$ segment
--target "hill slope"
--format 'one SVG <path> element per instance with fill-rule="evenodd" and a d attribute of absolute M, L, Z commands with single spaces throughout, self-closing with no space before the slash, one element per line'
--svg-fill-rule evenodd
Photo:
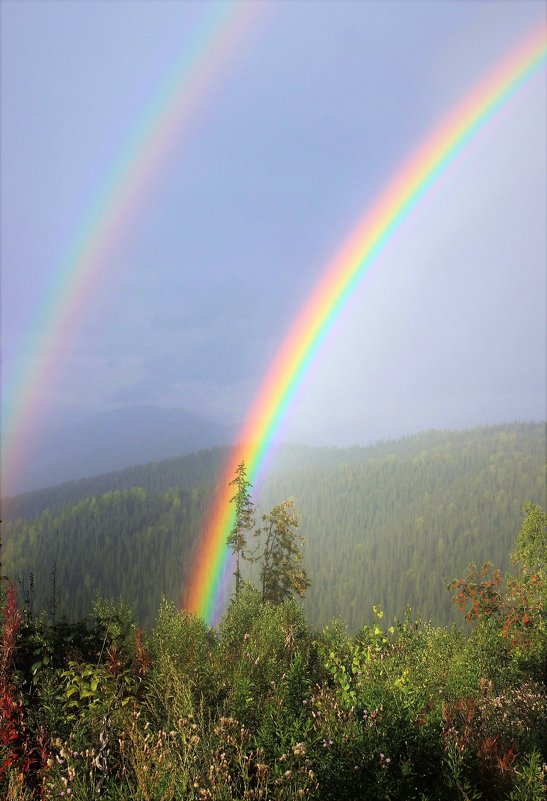
<path fill-rule="evenodd" d="M 431 432 L 366 448 L 332 449 L 284 447 L 261 492 L 259 509 L 262 513 L 284 498 L 293 496 L 302 514 L 302 534 L 306 537 L 305 562 L 313 585 L 305 602 L 314 626 L 341 614 L 354 629 L 367 620 L 373 603 L 383 605 L 387 616 L 402 616 L 407 603 L 440 624 L 452 618 L 450 601 L 443 580 L 462 573 L 468 561 L 482 562 L 489 558 L 503 565 L 521 521 L 520 508 L 526 499 L 544 503 L 545 424 L 513 424 L 458 432 Z M 59 613 L 76 619 L 88 610 L 96 592 L 123 599 L 135 607 L 141 620 L 152 621 L 162 595 L 177 601 L 192 565 L 191 558 L 224 451 L 213 450 L 28 495 L 11 501 L 12 520 L 5 527 L 4 570 L 12 576 L 25 576 L 28 591 L 30 571 L 34 574 L 35 608 L 47 606 L 51 568 L 56 563 Z"/>

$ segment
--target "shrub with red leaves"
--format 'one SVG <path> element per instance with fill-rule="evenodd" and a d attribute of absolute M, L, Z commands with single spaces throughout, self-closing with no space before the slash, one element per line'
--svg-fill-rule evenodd
<path fill-rule="evenodd" d="M 2 637 L 0 643 L 0 781 L 4 779 L 11 769 L 15 769 L 26 781 L 28 787 L 39 791 L 41 796 L 42 752 L 44 748 L 36 744 L 33 737 L 26 724 L 23 700 L 14 683 L 15 657 L 18 637 L 22 621 L 21 615 L 18 609 L 15 588 L 11 583 L 8 588 L 3 613 Z"/>
<path fill-rule="evenodd" d="M 503 636 L 507 638 L 511 645 L 525 647 L 529 644 L 529 633 L 540 626 L 544 611 L 542 600 L 540 576 L 536 574 L 504 577 L 499 569 L 495 569 L 487 562 L 479 571 L 473 563 L 468 566 L 468 573 L 464 578 L 454 579 L 449 585 L 449 589 L 456 592 L 452 599 L 463 613 L 466 621 L 470 623 L 478 623 L 485 620 L 495 620 L 499 625 Z"/>
<path fill-rule="evenodd" d="M 14 660 L 17 644 L 17 640 L 22 622 L 22 618 L 17 606 L 17 602 L 15 589 L 12 583 L 10 583 L 7 591 L 3 614 L 2 639 L 0 645 L 0 693 L 3 695 L 11 683 L 14 665 Z"/>

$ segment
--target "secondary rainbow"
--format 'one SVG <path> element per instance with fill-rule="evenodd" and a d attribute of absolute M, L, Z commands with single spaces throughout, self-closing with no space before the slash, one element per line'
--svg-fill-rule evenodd
<path fill-rule="evenodd" d="M 29 329 L 15 367 L 4 380 L 2 404 L 3 431 L 1 464 L 4 483 L 12 486 L 30 458 L 33 445 L 31 431 L 40 416 L 44 416 L 44 387 L 52 384 L 78 328 L 93 295 L 93 290 L 111 264 L 111 258 L 117 244 L 122 240 L 172 149 L 197 116 L 197 112 L 216 82 L 222 81 L 227 61 L 241 43 L 242 38 L 263 10 L 264 4 L 231 1 L 205 5 L 197 17 L 188 16 L 186 35 L 181 44 L 181 54 L 137 120 L 115 163 L 109 166 L 83 220 L 53 275 L 46 295 Z"/>
<path fill-rule="evenodd" d="M 245 423 L 238 436 L 239 444 L 232 449 L 220 476 L 219 485 L 205 523 L 185 595 L 185 606 L 211 623 L 216 622 L 222 609 L 224 589 L 230 577 L 230 554 L 226 546 L 226 538 L 233 524 L 233 510 L 229 502 L 232 494 L 229 484 L 237 464 L 244 460 L 249 480 L 254 483 L 263 464 L 274 436 L 309 366 L 341 310 L 380 252 L 412 209 L 447 167 L 492 117 L 544 63 L 547 49 L 547 29 L 541 26 L 473 89 L 425 140 L 403 165 L 359 222 L 340 250 L 321 273 L 321 277 L 285 337 L 249 409 Z"/>

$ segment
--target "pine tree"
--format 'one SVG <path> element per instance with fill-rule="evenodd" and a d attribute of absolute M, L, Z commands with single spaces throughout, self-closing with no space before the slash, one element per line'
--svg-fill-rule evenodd
<path fill-rule="evenodd" d="M 239 592 L 241 584 L 241 560 L 248 558 L 246 554 L 247 540 L 247 531 L 251 530 L 255 524 L 254 507 L 249 490 L 252 485 L 248 480 L 244 460 L 236 467 L 234 479 L 230 482 L 230 486 L 235 486 L 237 490 L 235 495 L 230 499 L 230 503 L 235 503 L 235 520 L 227 539 L 227 545 L 235 556 L 236 566 L 234 574 L 236 582 L 236 596 Z"/>

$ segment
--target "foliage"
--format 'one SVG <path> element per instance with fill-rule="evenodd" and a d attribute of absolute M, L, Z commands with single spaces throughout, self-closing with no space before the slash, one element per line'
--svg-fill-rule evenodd
<path fill-rule="evenodd" d="M 545 680 L 544 668 L 547 655 L 545 607 L 545 553 L 547 515 L 535 504 L 528 503 L 523 506 L 524 519 L 517 537 L 516 548 L 512 555 L 513 561 L 521 564 L 517 575 L 503 573 L 486 563 L 479 572 L 474 564 L 469 565 L 467 575 L 450 583 L 449 588 L 458 592 L 453 599 L 463 613 L 466 621 L 499 633 L 515 651 L 516 656 L 533 662 L 539 675 Z"/>
<path fill-rule="evenodd" d="M 296 532 L 300 525 L 300 517 L 293 500 L 289 499 L 273 507 L 271 511 L 262 518 L 263 526 L 255 532 L 262 546 L 262 553 L 260 557 L 260 574 L 261 596 L 263 602 L 279 603 L 294 593 L 303 598 L 310 585 L 305 569 L 301 566 L 304 538 L 296 536 Z"/>
<path fill-rule="evenodd" d="M 184 681 L 186 686 L 194 690 L 198 698 L 200 693 L 207 697 L 214 695 L 217 690 L 214 673 L 215 636 L 202 619 L 183 610 L 179 610 L 173 605 L 164 600 L 159 609 L 155 626 L 150 636 L 150 649 L 152 657 L 152 664 L 150 670 L 151 678 L 156 684 L 167 681 L 173 671 Z"/>
<path fill-rule="evenodd" d="M 27 723 L 27 712 L 23 697 L 16 685 L 15 669 L 18 640 L 22 622 L 22 617 L 17 607 L 15 589 L 10 582 L 3 608 L 2 635 L 0 646 L 0 779 L 12 784 L 14 774 L 28 774 L 38 771 L 41 765 L 41 756 L 40 751 Z"/>
<path fill-rule="evenodd" d="M 239 720 L 258 723 L 263 716 L 263 712 L 283 682 L 291 673 L 296 655 L 308 652 L 309 637 L 303 612 L 293 599 L 287 599 L 280 604 L 256 603 L 257 595 L 252 588 L 246 587 L 243 593 L 232 603 L 220 628 L 220 647 L 222 670 L 221 674 L 226 688 L 226 698 L 231 710 Z"/>
<path fill-rule="evenodd" d="M 514 550 L 511 555 L 512 561 L 521 564 L 523 571 L 531 575 L 537 575 L 543 586 L 545 577 L 547 554 L 547 513 L 537 504 L 527 501 L 524 505 L 522 511 L 525 517 L 517 537 Z"/>

